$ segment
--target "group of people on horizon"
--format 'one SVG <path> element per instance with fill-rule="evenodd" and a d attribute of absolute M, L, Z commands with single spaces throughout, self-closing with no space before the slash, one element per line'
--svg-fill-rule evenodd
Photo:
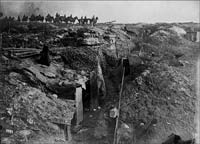
<path fill-rule="evenodd" d="M 24 14 L 22 17 L 19 16 L 16 18 L 12 16 L 6 16 L 2 19 L 9 21 L 13 21 L 26 22 L 39 22 L 56 23 L 60 23 L 73 24 L 77 23 L 81 25 L 86 25 L 88 24 L 93 25 L 97 24 L 98 19 L 99 18 L 94 16 L 91 18 L 89 18 L 85 16 L 81 16 L 81 18 L 76 17 L 78 16 L 73 17 L 72 14 L 70 16 L 62 15 L 58 14 L 60 13 L 56 13 L 55 17 L 49 14 L 48 14 L 45 16 L 32 14 L 31 16 L 28 16 Z M 0 17 L 3 17 L 3 13 L 0 12 Z"/>

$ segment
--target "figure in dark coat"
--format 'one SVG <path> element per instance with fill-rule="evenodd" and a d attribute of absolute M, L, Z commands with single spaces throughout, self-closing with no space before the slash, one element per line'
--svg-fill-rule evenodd
<path fill-rule="evenodd" d="M 44 45 L 43 49 L 40 54 L 41 56 L 39 62 L 41 64 L 48 66 L 50 65 L 50 61 L 49 50 L 48 46 Z"/>
<path fill-rule="evenodd" d="M 1 13 L 0 11 L 0 17 L 4 16 L 3 15 L 2 11 Z"/>
<path fill-rule="evenodd" d="M 17 21 L 21 22 L 19 21 L 21 21 L 20 16 L 18 16 Z"/>
<path fill-rule="evenodd" d="M 130 66 L 128 58 L 124 58 L 123 61 L 123 67 L 125 67 L 125 76 L 128 76 L 130 73 Z"/>

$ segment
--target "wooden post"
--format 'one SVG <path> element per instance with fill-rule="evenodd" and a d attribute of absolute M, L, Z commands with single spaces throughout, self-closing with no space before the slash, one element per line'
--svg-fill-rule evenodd
<path fill-rule="evenodd" d="M 1 56 L 3 52 L 2 41 L 2 34 L 0 32 L 0 56 Z"/>
<path fill-rule="evenodd" d="M 117 46 L 117 42 L 115 40 L 115 44 L 116 54 L 117 58 L 119 58 Z"/>
<path fill-rule="evenodd" d="M 71 130 L 71 126 L 66 124 L 64 124 L 64 130 L 65 140 L 67 141 L 71 141 L 72 139 Z"/>
<path fill-rule="evenodd" d="M 64 124 L 64 134 L 65 140 L 68 140 L 67 129 L 66 124 Z"/>
<path fill-rule="evenodd" d="M 77 88 L 76 89 L 75 99 L 76 103 L 76 125 L 79 125 L 82 120 L 83 122 L 83 109 L 82 94 L 82 87 L 79 87 Z"/>
<path fill-rule="evenodd" d="M 69 125 L 67 125 L 67 131 L 68 137 L 68 141 L 71 141 L 72 139 L 71 130 L 71 126 Z"/>
<path fill-rule="evenodd" d="M 118 144 L 118 139 L 119 141 L 118 136 L 118 132 L 117 134 L 119 122 L 119 118 L 121 105 L 121 100 L 123 89 L 124 81 L 125 67 L 123 67 L 123 72 L 121 86 L 119 95 L 118 110 L 119 111 L 118 115 L 116 119 L 116 123 L 115 127 L 114 136 L 113 144 Z M 123 62 L 122 60 L 122 64 L 123 66 Z"/>

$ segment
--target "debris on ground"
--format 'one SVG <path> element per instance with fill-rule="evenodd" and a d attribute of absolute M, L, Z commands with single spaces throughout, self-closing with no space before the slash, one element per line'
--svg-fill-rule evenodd
<path fill-rule="evenodd" d="M 193 42 L 185 39 L 185 32 L 195 24 L 176 23 L 170 24 L 161 23 L 151 24 L 140 23 L 136 24 L 100 24 L 95 26 L 69 25 L 61 25 L 53 23 L 49 23 L 28 22 L 26 23 L 12 23 L 8 32 L 8 26 L 2 27 L 2 52 L 0 56 L 1 65 L 5 70 L 1 69 L 0 94 L 0 103 L 1 107 L 0 112 L 1 118 L 0 123 L 2 127 L 2 143 L 25 143 L 29 144 L 40 143 L 66 143 L 66 131 L 72 130 L 72 143 L 81 144 L 106 143 L 112 143 L 115 126 L 115 120 L 119 115 L 119 126 L 117 130 L 118 137 L 117 141 L 121 143 L 154 144 L 167 143 L 166 138 L 172 133 L 178 134 L 168 138 L 173 140 L 177 138 L 183 143 L 188 139 L 191 139 L 195 130 L 194 120 L 196 95 L 195 94 L 195 66 L 197 57 L 199 54 L 199 43 Z M 90 77 L 91 72 L 98 72 L 98 78 L 103 80 L 102 88 L 99 95 L 105 95 L 99 99 L 99 104 L 90 110 L 91 102 L 90 96 L 91 92 L 90 85 L 94 79 Z M 75 93 L 77 87 L 83 90 L 83 106 L 88 105 L 82 109 L 88 109 L 83 112 L 83 120 L 78 125 L 74 125 L 76 118 L 76 106 Z M 124 84 L 121 102 L 121 109 L 117 109 L 122 72 L 122 67 L 120 62 L 124 57 L 128 60 L 130 70 L 124 79 Z M 48 46 L 48 62 L 44 64 L 41 55 L 44 51 L 43 46 Z M 63 124 L 72 126 L 69 130 Z"/>

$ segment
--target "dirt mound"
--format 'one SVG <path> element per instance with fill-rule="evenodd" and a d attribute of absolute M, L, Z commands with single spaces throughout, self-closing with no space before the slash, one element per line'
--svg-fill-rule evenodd
<path fill-rule="evenodd" d="M 89 77 L 89 73 L 97 67 L 97 56 L 99 56 L 107 90 L 107 96 L 103 102 L 102 106 L 95 110 L 84 115 L 83 128 L 75 134 L 74 143 L 112 143 L 114 130 L 115 119 L 110 118 L 108 113 L 110 109 L 118 104 L 121 76 L 120 58 L 125 57 L 129 59 L 130 67 L 130 75 L 125 77 L 125 82 L 121 105 L 120 118 L 120 122 L 118 134 L 122 143 L 153 144 L 158 144 L 163 142 L 170 133 L 175 133 L 179 135 L 184 139 L 190 139 L 193 133 L 195 127 L 193 121 L 195 113 L 195 106 L 194 77 L 193 75 L 196 58 L 199 53 L 198 44 L 184 40 L 177 29 L 169 29 L 174 25 L 161 23 L 155 24 L 141 24 L 120 26 L 104 25 L 93 27 L 77 26 L 69 27 L 50 24 L 44 25 L 39 23 L 38 25 L 23 23 L 19 29 L 20 33 L 16 32 L 17 28 L 9 33 L 7 32 L 3 33 L 3 47 L 23 47 L 16 50 L 23 50 L 24 46 L 39 50 L 44 43 L 48 43 L 50 47 L 50 55 L 52 62 L 49 67 L 44 66 L 37 63 L 37 58 L 33 57 L 18 61 L 4 55 L 5 62 L 13 64 L 3 72 L 6 78 L 4 93 L 0 93 L 8 96 L 3 111 L 6 123 L 11 123 L 11 118 L 15 126 L 15 130 L 8 139 L 26 143 L 26 138 L 31 139 L 30 144 L 42 138 L 44 143 L 54 142 L 56 138 L 62 135 L 58 132 L 62 130 L 51 121 L 69 119 L 73 110 L 73 102 L 63 101 L 55 98 L 60 96 L 64 97 L 75 94 L 66 92 L 77 84 L 77 80 L 83 76 Z M 16 113 L 12 119 L 10 113 Z M 27 32 L 27 27 L 31 32 Z"/>
<path fill-rule="evenodd" d="M 62 55 L 62 57 L 66 65 L 68 65 L 73 69 L 84 69 L 89 70 L 87 69 L 91 70 L 95 68 L 93 67 L 95 67 L 97 63 L 96 61 L 97 51 L 95 49 L 88 47 L 75 47 L 71 48 L 66 48 L 65 52 Z"/>
<path fill-rule="evenodd" d="M 12 131 L 10 138 L 3 139 L 3 141 L 9 141 L 14 144 L 17 143 L 26 143 L 28 139 L 32 139 L 39 134 L 56 135 L 61 138 L 63 137 L 64 133 L 60 133 L 61 131 L 58 126 L 53 123 L 59 121 L 57 122 L 64 121 L 70 123 L 73 116 L 75 110 L 73 101 L 63 101 L 55 98 L 51 95 L 46 94 L 39 89 L 28 86 L 26 83 L 22 82 L 22 75 L 18 74 L 19 73 L 11 72 L 8 78 L 9 85 L 8 83 L 3 92 L 8 91 L 6 96 L 9 100 L 8 106 L 4 113 L 8 115 L 1 118 L 1 123 L 3 120 L 6 124 L 3 125 L 8 127 L 3 129 L 7 129 Z"/>
<path fill-rule="evenodd" d="M 155 32 L 149 36 L 148 42 L 155 45 L 159 45 L 160 43 L 164 43 L 173 45 L 177 45 L 181 43 L 181 37 L 180 37 L 174 32 L 167 30 L 159 30 Z"/>
<path fill-rule="evenodd" d="M 193 74 L 195 67 L 190 65 L 196 58 L 197 47 L 195 48 L 191 45 L 181 45 L 180 48 L 176 47 L 171 47 L 166 46 L 160 47 L 155 47 L 151 45 L 144 45 L 144 52 L 145 58 L 141 57 L 146 65 L 142 70 L 133 69 L 135 75 L 127 77 L 127 80 L 124 88 L 122 104 L 121 117 L 122 121 L 124 121 L 133 126 L 133 133 L 134 141 L 137 143 L 146 144 L 144 143 L 153 144 L 161 143 L 165 138 L 173 132 L 178 134 L 185 139 L 189 139 L 193 136 L 195 125 L 194 126 L 195 106 L 195 94 L 193 78 Z M 178 61 L 184 62 L 184 65 L 178 65 L 174 64 Z M 151 124 L 152 119 L 155 119 L 157 123 Z M 178 53 L 187 54 L 178 57 Z M 192 53 L 195 57 L 191 58 Z M 148 57 L 150 59 L 143 59 Z M 153 52 L 153 55 L 149 52 Z"/>
<path fill-rule="evenodd" d="M 185 35 L 186 33 L 186 31 L 184 29 L 177 26 L 173 26 L 170 28 L 169 29 L 175 32 L 179 35 L 182 36 L 180 35 Z"/>

